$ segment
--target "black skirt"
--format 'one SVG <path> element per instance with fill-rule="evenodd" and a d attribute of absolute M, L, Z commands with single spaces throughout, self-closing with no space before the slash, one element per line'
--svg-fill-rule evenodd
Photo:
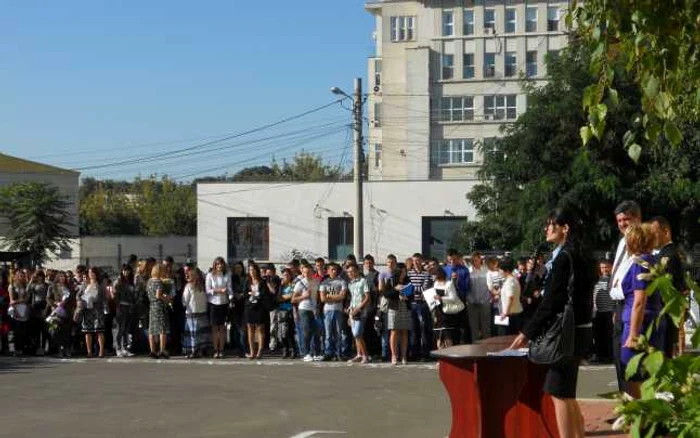
<path fill-rule="evenodd" d="M 577 384 L 579 369 L 583 354 L 588 350 L 592 341 L 592 328 L 586 327 L 584 328 L 576 328 L 575 335 L 575 356 L 567 359 L 561 363 L 551 367 L 547 373 L 544 386 L 544 390 L 554 397 L 561 399 L 576 399 Z"/>
<path fill-rule="evenodd" d="M 226 304 L 221 305 L 209 304 L 210 321 L 212 326 L 220 326 L 226 324 L 226 319 L 228 312 L 228 305 Z"/>
<path fill-rule="evenodd" d="M 244 311 L 244 320 L 246 324 L 255 324 L 253 325 L 265 324 L 266 319 L 265 318 L 266 308 L 261 301 L 254 304 L 247 302 Z"/>

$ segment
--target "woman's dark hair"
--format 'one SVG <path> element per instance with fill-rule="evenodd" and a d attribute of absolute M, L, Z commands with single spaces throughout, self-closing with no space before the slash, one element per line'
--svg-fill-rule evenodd
<path fill-rule="evenodd" d="M 128 264 L 122 264 L 121 267 L 119 274 L 119 282 L 124 284 L 133 284 L 134 275 L 132 267 Z M 123 271 L 127 271 L 127 275 L 125 276 Z"/>
<path fill-rule="evenodd" d="M 446 279 L 446 273 L 444 269 L 440 266 L 437 266 L 435 269 L 435 279 L 439 281 L 445 281 Z"/>
<path fill-rule="evenodd" d="M 563 208 L 557 208 L 549 213 L 547 217 L 547 224 L 555 224 L 561 226 L 568 226 L 569 230 L 567 240 L 579 243 L 582 231 L 582 224 L 573 211 Z"/>
<path fill-rule="evenodd" d="M 262 279 L 260 267 L 257 264 L 253 263 L 249 265 L 249 271 L 252 267 L 253 270 L 256 274 L 257 279 Z M 252 277 L 251 278 L 252 280 Z"/>
<path fill-rule="evenodd" d="M 515 266 L 514 260 L 510 257 L 504 257 L 499 263 L 499 268 L 505 272 L 511 272 L 514 270 Z"/>
<path fill-rule="evenodd" d="M 547 222 L 561 226 L 567 225 L 569 229 L 567 238 L 567 242 L 573 246 L 573 253 L 574 261 L 581 264 L 577 271 L 577 282 L 582 282 L 593 287 L 598 278 L 598 267 L 594 257 L 583 238 L 583 224 L 572 210 L 564 208 L 557 208 L 548 215 Z"/>
<path fill-rule="evenodd" d="M 241 272 L 240 276 L 241 275 L 245 275 L 246 269 L 245 271 L 245 267 L 242 261 L 235 261 L 231 266 L 231 271 L 233 275 L 239 275 L 234 271 L 236 271 L 236 267 L 240 267 Z"/>
<path fill-rule="evenodd" d="M 101 273 L 99 268 L 94 266 L 88 269 L 88 282 L 89 280 L 89 273 L 92 272 L 95 276 L 97 283 L 100 283 L 101 279 Z"/>

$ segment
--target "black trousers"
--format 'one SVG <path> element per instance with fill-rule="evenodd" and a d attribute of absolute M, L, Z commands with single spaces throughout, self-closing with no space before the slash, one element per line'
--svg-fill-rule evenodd
<path fill-rule="evenodd" d="M 612 348 L 614 363 L 616 370 L 619 391 L 625 391 L 626 387 L 624 366 L 621 362 L 621 337 L 623 332 L 622 313 L 624 305 L 624 301 L 617 301 L 615 315 L 616 320 L 613 326 L 612 340 Z"/>
<path fill-rule="evenodd" d="M 607 362 L 612 360 L 613 354 L 613 312 L 597 312 L 594 318 L 593 323 L 594 349 L 595 354 L 601 362 Z"/>

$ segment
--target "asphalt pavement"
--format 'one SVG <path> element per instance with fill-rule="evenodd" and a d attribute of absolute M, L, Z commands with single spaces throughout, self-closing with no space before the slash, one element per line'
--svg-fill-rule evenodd
<path fill-rule="evenodd" d="M 122 359 L 69 359 L 33 358 L 19 359 L 0 357 L 0 392 L 4 400 L 0 425 L 0 436 L 25 437 L 256 437 L 273 438 L 374 437 L 441 438 L 448 435 L 451 419 L 449 401 L 438 377 L 435 363 L 391 367 L 387 364 L 353 365 L 342 363 L 306 363 L 273 359 L 250 361 L 236 359 L 191 361 L 178 359 L 156 361 L 144 358 Z M 579 397 L 594 399 L 600 394 L 613 390 L 614 372 L 610 366 L 584 367 L 579 382 Z"/>

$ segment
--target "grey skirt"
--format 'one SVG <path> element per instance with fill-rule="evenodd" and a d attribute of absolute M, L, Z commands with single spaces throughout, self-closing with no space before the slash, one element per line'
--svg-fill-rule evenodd
<path fill-rule="evenodd" d="M 389 308 L 387 314 L 387 326 L 388 330 L 409 330 L 411 325 L 411 319 L 410 312 L 407 305 L 406 301 L 399 301 L 397 309 Z"/>

